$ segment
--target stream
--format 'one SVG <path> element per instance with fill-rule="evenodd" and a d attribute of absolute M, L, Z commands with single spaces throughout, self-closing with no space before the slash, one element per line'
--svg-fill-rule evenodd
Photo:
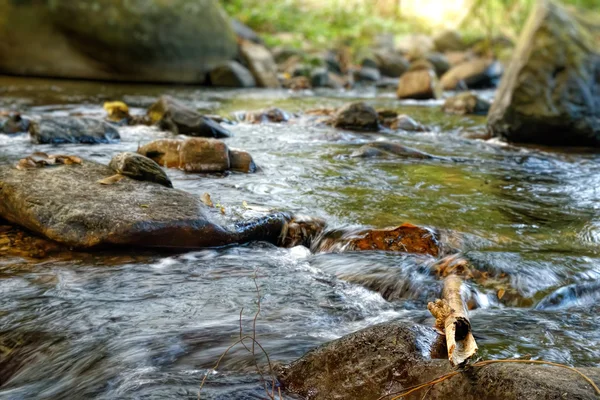
<path fill-rule="evenodd" d="M 231 117 L 231 112 L 276 106 L 292 113 L 319 107 L 337 107 L 359 98 L 376 107 L 401 111 L 431 128 L 424 132 L 389 132 L 360 134 L 304 122 L 224 125 L 234 134 L 225 143 L 249 151 L 261 170 L 254 174 L 190 174 L 170 168 L 167 172 L 175 187 L 199 195 L 206 192 L 232 216 L 243 215 L 245 204 L 324 218 L 330 227 L 390 227 L 406 222 L 461 232 L 464 236 L 463 255 L 478 268 L 508 277 L 506 282 L 468 283 L 478 307 L 471 312 L 472 324 L 482 359 L 532 357 L 576 366 L 600 366 L 600 154 L 584 150 L 564 150 L 506 145 L 497 140 L 465 139 L 465 135 L 485 132 L 485 117 L 445 115 L 440 109 L 441 101 L 397 101 L 392 92 L 366 88 L 349 91 L 221 90 L 181 86 L 145 86 L 1 77 L 0 82 L 0 110 L 14 110 L 30 116 L 81 114 L 104 117 L 103 101 L 124 100 L 139 115 L 162 94 L 169 94 L 204 112 Z M 0 257 L 0 352 L 22 347 L 21 361 L 4 383 L 0 372 L 0 399 L 196 399 L 201 379 L 239 335 L 241 309 L 243 333 L 252 334 L 253 318 L 258 306 L 254 276 L 259 287 L 261 311 L 256 324 L 256 336 L 274 362 L 289 363 L 316 346 L 377 323 L 396 320 L 433 325 L 426 305 L 440 294 L 441 280 L 429 272 L 430 257 L 400 253 L 360 252 L 311 254 L 305 247 L 285 249 L 261 242 L 248 245 L 175 254 L 128 250 L 112 254 L 81 255 L 69 260 L 46 258 L 35 262 L 14 257 Z M 35 151 L 72 154 L 106 164 L 115 153 L 136 150 L 139 145 L 169 135 L 148 126 L 120 128 L 121 144 L 102 145 L 32 145 L 27 135 L 11 137 L 0 134 L 0 164 L 12 163 Z M 267 398 L 249 353 L 237 346 L 208 377 L 202 392 L 202 399 L 260 399 Z M 448 159 L 363 159 L 347 157 L 362 144 L 384 138 Z M 498 290 L 506 288 L 507 298 L 499 302 Z M 548 295 L 560 289 L 553 300 L 539 303 Z M 576 283 L 590 290 L 572 290 Z M 479 93 L 493 99 L 493 91 Z"/>

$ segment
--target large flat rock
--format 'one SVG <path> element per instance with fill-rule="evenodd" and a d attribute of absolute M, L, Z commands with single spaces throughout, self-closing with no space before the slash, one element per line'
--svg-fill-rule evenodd
<path fill-rule="evenodd" d="M 98 184 L 98 180 L 114 175 L 114 171 L 108 167 L 85 159 L 81 165 L 66 165 L 20 170 L 12 166 L 0 166 L 0 217 L 55 241 L 77 248 L 118 245 L 169 248 L 197 248 L 218 246 L 255 240 L 276 241 L 286 220 L 282 215 L 277 215 L 246 225 L 240 225 L 230 230 L 217 222 L 215 214 L 194 195 L 154 183 L 125 178 L 111 185 Z"/>

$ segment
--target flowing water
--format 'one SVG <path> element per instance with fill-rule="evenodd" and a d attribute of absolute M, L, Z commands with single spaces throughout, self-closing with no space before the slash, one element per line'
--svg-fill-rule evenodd
<path fill-rule="evenodd" d="M 505 358 L 525 355 L 578 366 L 600 366 L 600 247 L 600 155 L 584 150 L 566 151 L 506 146 L 499 142 L 463 138 L 484 131 L 485 118 L 444 116 L 437 102 L 399 102 L 389 93 L 368 89 L 349 92 L 219 91 L 186 87 L 124 86 L 95 83 L 1 78 L 0 83 L 0 109 L 16 109 L 28 115 L 103 114 L 102 102 L 120 99 L 140 113 L 161 94 L 171 94 L 201 110 L 216 114 L 274 106 L 293 112 L 324 106 L 335 107 L 354 99 L 406 113 L 432 128 L 422 133 L 392 132 L 377 134 L 358 134 L 302 122 L 254 125 L 239 123 L 227 127 L 235 134 L 226 143 L 249 151 L 261 169 L 257 174 L 200 175 L 168 170 L 175 187 L 200 195 L 206 191 L 232 215 L 244 215 L 242 203 L 325 218 L 330 227 L 388 227 L 406 222 L 462 232 L 465 236 L 463 254 L 476 267 L 506 280 L 469 283 L 477 308 L 470 314 L 482 358 Z M 72 259 L 45 259 L 35 262 L 14 258 L 0 258 L 0 355 L 12 361 L 0 366 L 0 399 L 137 399 L 196 398 L 202 377 L 239 334 L 241 309 L 243 332 L 250 334 L 258 302 L 253 276 L 260 288 L 261 310 L 256 327 L 257 338 L 275 362 L 289 362 L 322 343 L 376 323 L 397 319 L 412 323 L 433 324 L 425 305 L 440 293 L 440 280 L 430 273 L 431 258 L 407 254 L 376 252 L 314 254 L 301 247 L 282 249 L 263 243 L 178 254 L 153 254 L 131 250 L 118 254 L 77 255 Z M 147 127 L 121 127 L 121 144 L 47 146 L 30 144 L 28 138 L 0 136 L 0 162 L 9 164 L 34 151 L 74 154 L 106 163 L 116 153 L 167 135 Z M 235 349 L 208 378 L 201 398 L 224 399 L 257 399 L 266 397 L 249 353 Z M 383 138 L 454 160 L 356 159 L 347 156 L 361 144 Z M 498 300 L 499 289 L 507 291 L 503 301 Z M 541 300 L 558 289 L 551 299 Z"/>

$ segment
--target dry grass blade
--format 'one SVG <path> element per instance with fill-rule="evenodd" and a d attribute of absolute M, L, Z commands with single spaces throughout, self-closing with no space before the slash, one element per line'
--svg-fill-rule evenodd
<path fill-rule="evenodd" d="M 97 181 L 99 184 L 106 185 L 111 185 L 116 183 L 122 180 L 125 176 L 120 174 L 116 174 L 111 176 Z"/>

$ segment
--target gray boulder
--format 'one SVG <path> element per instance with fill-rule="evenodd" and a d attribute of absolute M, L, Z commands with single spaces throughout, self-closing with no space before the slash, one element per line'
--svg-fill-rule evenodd
<path fill-rule="evenodd" d="M 488 129 L 491 134 L 510 141 L 557 145 L 600 146 L 600 50 L 598 46 L 600 35 L 599 25 L 586 20 L 584 16 L 568 11 L 561 6 L 550 1 L 542 0 L 533 10 L 522 33 L 510 64 L 502 80 L 488 117 Z"/>
<path fill-rule="evenodd" d="M 227 18 L 218 2 L 213 0 L 131 1 L 90 1 L 54 0 L 50 1 L 4 1 L 0 3 L 0 72 L 13 74 L 67 78 L 127 81 L 158 82 L 203 83 L 208 72 L 221 63 L 235 58 L 237 51 L 235 37 Z"/>
<path fill-rule="evenodd" d="M 108 123 L 101 120 L 92 118 L 66 117 L 45 117 L 38 121 L 32 122 L 29 127 L 29 132 L 33 143 L 40 144 L 55 144 L 78 143 L 84 144 L 115 143 L 119 142 L 120 136 L 116 128 Z"/>
<path fill-rule="evenodd" d="M 205 206 L 198 197 L 180 190 L 165 187 L 158 183 L 131 179 L 126 177 L 111 185 L 103 185 L 98 182 L 116 174 L 112 168 L 84 159 L 81 164 L 53 166 L 20 170 L 12 166 L 0 166 L 0 217 L 35 233 L 60 243 L 77 248 L 124 246 L 181 249 L 187 249 L 220 246 L 257 240 L 262 240 L 277 244 L 283 228 L 291 218 L 284 214 L 269 215 L 257 220 L 228 227 L 220 219 L 219 213 Z"/>

